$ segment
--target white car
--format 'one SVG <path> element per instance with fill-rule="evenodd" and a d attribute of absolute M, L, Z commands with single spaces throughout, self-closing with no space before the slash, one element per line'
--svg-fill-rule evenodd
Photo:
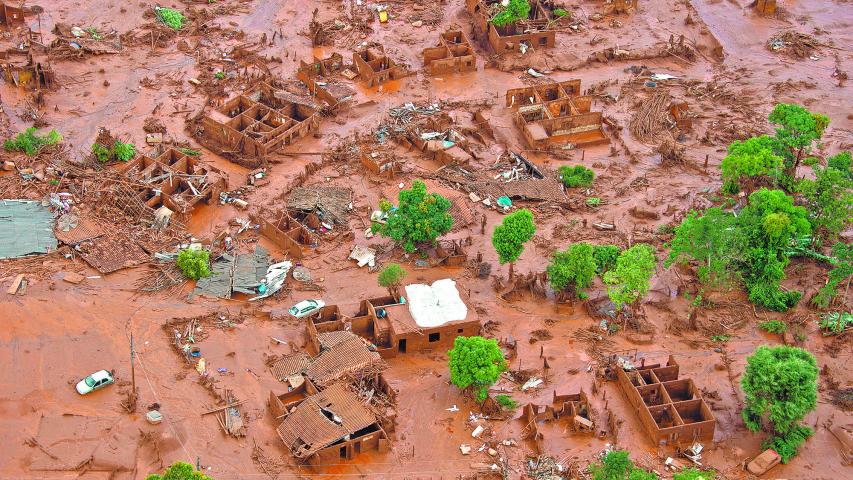
<path fill-rule="evenodd" d="M 288 310 L 289 313 L 296 318 L 300 319 L 318 312 L 321 308 L 325 306 L 325 302 L 321 300 L 308 299 L 298 303 Z"/>
<path fill-rule="evenodd" d="M 104 370 L 100 370 L 88 376 L 76 384 L 76 391 L 81 395 L 85 395 L 108 385 L 114 383 L 114 376 L 108 371 Z"/>

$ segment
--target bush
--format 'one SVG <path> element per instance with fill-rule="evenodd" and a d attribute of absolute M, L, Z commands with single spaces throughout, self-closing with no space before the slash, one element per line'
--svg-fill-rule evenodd
<path fill-rule="evenodd" d="M 387 288 L 392 295 L 396 297 L 398 288 L 401 284 L 403 278 L 407 275 L 407 271 L 398 264 L 392 263 L 381 270 L 378 276 L 378 282 L 380 286 Z"/>
<path fill-rule="evenodd" d="M 605 274 L 603 278 L 604 282 L 609 285 L 608 294 L 611 301 L 621 310 L 626 304 L 634 308 L 637 302 L 646 295 L 650 287 L 650 279 L 655 270 L 656 262 L 653 248 L 646 244 L 637 244 L 622 252 L 617 259 L 616 266 Z"/>
<path fill-rule="evenodd" d="M 197 280 L 201 278 L 209 277 L 211 274 L 209 267 L 209 252 L 205 250 L 201 249 L 196 250 L 187 248 L 180 251 L 177 260 L 177 265 L 181 270 L 185 277 L 193 280 Z"/>
<path fill-rule="evenodd" d="M 554 9 L 552 13 L 558 18 L 563 17 L 569 14 L 567 10 L 560 8 L 556 8 L 558 9 Z"/>
<path fill-rule="evenodd" d="M 463 390 L 474 386 L 477 400 L 481 402 L 486 399 L 488 387 L 495 383 L 499 377 L 507 368 L 507 363 L 500 348 L 494 339 L 487 339 L 478 336 L 466 337 L 460 336 L 455 339 L 453 348 L 448 353 L 449 360 L 448 365 L 451 376 L 451 383 Z"/>
<path fill-rule="evenodd" d="M 787 331 L 787 325 L 783 322 L 779 320 L 774 319 L 760 323 L 759 327 L 770 333 L 781 334 Z"/>
<path fill-rule="evenodd" d="M 558 172 L 560 178 L 564 185 L 569 188 L 582 187 L 588 187 L 592 185 L 595 175 L 593 171 L 581 165 L 571 166 L 563 166 L 559 167 Z"/>
<path fill-rule="evenodd" d="M 593 257 L 596 263 L 596 269 L 598 274 L 602 275 L 614 267 L 621 251 L 620 247 L 613 245 L 593 245 Z"/>
<path fill-rule="evenodd" d="M 600 462 L 591 465 L 587 468 L 592 474 L 592 480 L 656 480 L 659 478 L 657 474 L 649 472 L 635 466 L 630 459 L 628 451 L 615 450 L 607 453 Z"/>
<path fill-rule="evenodd" d="M 504 217 L 502 223 L 496 226 L 493 232 L 492 241 L 493 246 L 498 254 L 500 264 L 513 263 L 519 258 L 524 249 L 524 244 L 532 238 L 535 233 L 536 229 L 533 219 L 533 214 L 527 209 L 520 209 Z"/>
<path fill-rule="evenodd" d="M 590 244 L 582 242 L 571 245 L 563 252 L 555 252 L 546 270 L 551 287 L 556 291 L 561 291 L 570 287 L 574 295 L 578 297 L 582 290 L 591 284 L 596 274 L 596 264 L 593 254 L 593 248 Z"/>
<path fill-rule="evenodd" d="M 821 320 L 818 323 L 821 329 L 830 334 L 839 334 L 845 331 L 849 325 L 853 325 L 853 314 L 845 312 L 841 313 L 837 312 L 830 312 L 832 313 L 827 313 L 821 316 Z"/>
<path fill-rule="evenodd" d="M 134 144 L 130 143 L 124 143 L 117 139 L 113 147 L 114 155 L 119 161 L 126 162 L 133 158 L 136 154 L 136 148 Z"/>
<path fill-rule="evenodd" d="M 169 467 L 164 473 L 163 475 L 156 474 L 152 474 L 146 477 L 145 480 L 213 480 L 211 477 L 207 476 L 200 472 L 195 470 L 192 465 L 184 462 L 176 462 Z"/>
<path fill-rule="evenodd" d="M 716 474 L 712 471 L 704 471 L 694 468 L 688 468 L 673 475 L 673 480 L 713 480 L 716 478 Z"/>
<path fill-rule="evenodd" d="M 185 21 L 185 16 L 180 11 L 168 8 L 162 7 L 156 9 L 156 14 L 158 19 L 167 26 L 175 30 L 179 30 L 182 28 Z"/>
<path fill-rule="evenodd" d="M 93 154 L 98 161 L 102 163 L 105 163 L 109 161 L 112 155 L 110 149 L 104 146 L 99 143 L 94 143 L 91 148 Z"/>
<path fill-rule="evenodd" d="M 56 144 L 62 141 L 63 137 L 55 130 L 51 130 L 47 135 L 41 136 L 36 134 L 37 128 L 31 127 L 4 142 L 4 148 L 8 151 L 16 151 L 23 152 L 28 156 L 35 156 L 43 147 Z"/>
<path fill-rule="evenodd" d="M 728 148 L 728 154 L 721 163 L 722 178 L 724 182 L 723 191 L 730 194 L 734 194 L 744 188 L 748 194 L 755 190 L 754 186 L 756 182 L 764 179 L 766 183 L 776 184 L 784 166 L 784 159 L 774 153 L 775 140 L 771 137 L 764 135 L 757 137 L 753 137 L 743 141 L 734 141 Z"/>
<path fill-rule="evenodd" d="M 773 347 L 761 346 L 756 349 L 754 354 L 747 358 L 747 365 L 741 383 L 745 396 L 745 406 L 742 414 L 746 427 L 755 432 L 765 428 L 771 435 L 764 443 L 765 448 L 774 448 L 781 457 L 783 463 L 787 463 L 796 453 L 797 448 L 812 433 L 810 429 L 799 424 L 805 415 L 816 408 L 818 368 L 814 356 L 807 351 L 796 347 L 782 345 Z"/>
<path fill-rule="evenodd" d="M 500 394 L 495 397 L 498 404 L 505 408 L 510 409 L 514 409 L 518 407 L 518 402 L 508 395 Z"/>

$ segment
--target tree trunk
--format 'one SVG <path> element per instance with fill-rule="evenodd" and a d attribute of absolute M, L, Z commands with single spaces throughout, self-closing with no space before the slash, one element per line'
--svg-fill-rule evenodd
<path fill-rule="evenodd" d="M 514 262 L 510 262 L 509 267 L 509 279 L 512 280 L 514 276 Z"/>

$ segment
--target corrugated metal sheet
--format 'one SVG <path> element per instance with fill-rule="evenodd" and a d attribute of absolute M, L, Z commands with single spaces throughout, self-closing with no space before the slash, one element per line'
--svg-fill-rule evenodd
<path fill-rule="evenodd" d="M 57 249 L 57 240 L 54 234 L 54 217 L 49 208 L 42 206 L 41 202 L 25 200 L 0 200 L 0 258 L 15 258 L 35 254 L 43 254 Z"/>

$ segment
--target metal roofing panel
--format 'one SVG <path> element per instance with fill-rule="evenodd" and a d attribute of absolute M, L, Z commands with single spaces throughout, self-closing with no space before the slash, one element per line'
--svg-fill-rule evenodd
<path fill-rule="evenodd" d="M 26 200 L 0 200 L 0 258 L 15 258 L 35 254 L 48 253 L 57 249 L 57 241 L 53 230 L 55 221 L 52 213 L 49 208 L 42 206 L 41 202 Z"/>

